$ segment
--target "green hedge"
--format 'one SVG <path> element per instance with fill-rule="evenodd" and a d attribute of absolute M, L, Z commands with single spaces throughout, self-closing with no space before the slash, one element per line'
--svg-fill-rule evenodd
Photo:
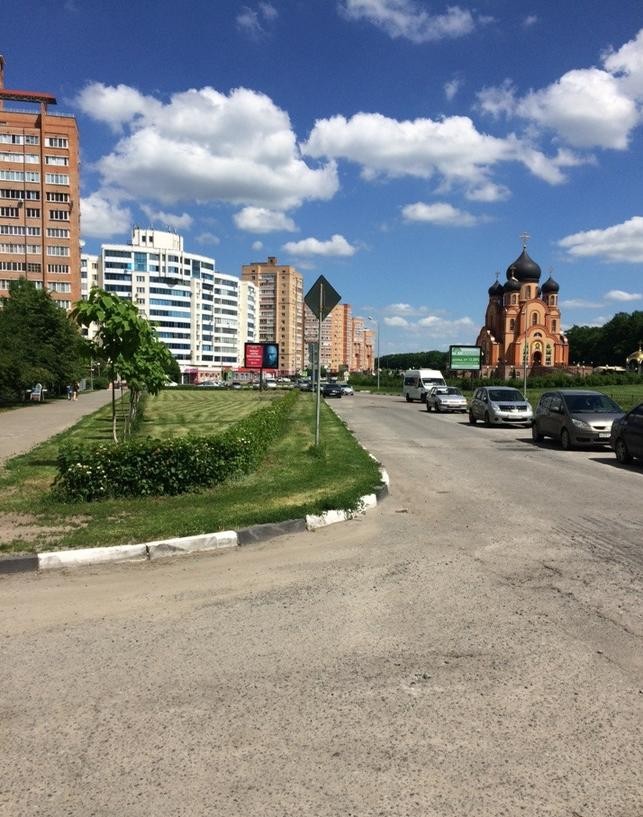
<path fill-rule="evenodd" d="M 196 436 L 190 435 L 162 440 L 149 438 L 91 447 L 71 444 L 61 448 L 57 458 L 58 474 L 52 490 L 56 498 L 65 501 L 93 501 L 106 498 L 175 495 L 216 485 L 233 476 L 248 473 L 256 468 L 271 444 L 282 432 L 299 391 L 291 391 L 283 398 L 274 401 L 231 426 L 221 435 Z"/>

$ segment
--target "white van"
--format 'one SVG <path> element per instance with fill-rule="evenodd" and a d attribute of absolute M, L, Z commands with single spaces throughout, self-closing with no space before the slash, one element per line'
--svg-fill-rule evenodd
<path fill-rule="evenodd" d="M 416 400 L 425 401 L 427 393 L 434 386 L 442 386 L 446 387 L 446 383 L 440 371 L 428 369 L 418 369 L 414 370 L 407 370 L 403 376 L 403 395 L 408 403 Z"/>

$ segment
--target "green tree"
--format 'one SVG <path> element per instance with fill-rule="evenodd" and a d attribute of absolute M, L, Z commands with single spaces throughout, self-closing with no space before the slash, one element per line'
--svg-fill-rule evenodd
<path fill-rule="evenodd" d="M 118 376 L 126 378 L 130 391 L 129 421 L 126 427 L 126 434 L 139 408 L 141 394 L 145 391 L 156 393 L 165 381 L 170 364 L 168 359 L 169 351 L 158 339 L 154 329 L 148 321 L 140 315 L 135 305 L 101 289 L 92 289 L 87 301 L 76 302 L 72 313 L 74 320 L 81 326 L 97 325 L 97 333 L 92 345 L 93 358 L 103 361 L 112 386 L 112 429 L 114 441 L 118 441 L 116 416 L 115 383 Z"/>
<path fill-rule="evenodd" d="M 39 381 L 52 393 L 62 393 L 67 384 L 81 377 L 88 346 L 67 313 L 57 305 L 46 290 L 36 288 L 34 283 L 25 279 L 10 282 L 8 296 L 2 298 L 0 304 L 0 398 L 7 400 L 19 400 L 26 390 Z"/>

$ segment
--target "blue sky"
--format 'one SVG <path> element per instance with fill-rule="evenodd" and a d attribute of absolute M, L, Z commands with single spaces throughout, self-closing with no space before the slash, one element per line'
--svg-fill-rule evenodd
<path fill-rule="evenodd" d="M 529 233 L 528 254 L 559 282 L 563 323 L 600 325 L 617 312 L 643 308 L 643 8 L 639 0 L 557 2 L 492 0 L 448 4 L 418 0 L 196 0 L 145 2 L 138 0 L 22 0 L 0 38 L 8 88 L 49 91 L 58 97 L 58 110 L 78 117 L 81 140 L 82 228 L 86 251 L 95 253 L 102 242 L 127 242 L 132 224 L 173 227 L 185 236 L 185 249 L 215 257 L 219 271 L 239 275 L 242 264 L 274 255 L 304 273 L 306 289 L 323 273 L 357 315 L 376 317 L 380 328 L 381 353 L 447 348 L 450 343 L 472 343 L 483 321 L 489 286 L 521 252 L 521 233 Z"/>

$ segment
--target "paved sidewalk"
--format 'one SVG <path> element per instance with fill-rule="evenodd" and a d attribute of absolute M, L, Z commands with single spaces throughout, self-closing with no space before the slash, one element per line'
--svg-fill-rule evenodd
<path fill-rule="evenodd" d="M 80 418 L 96 410 L 111 401 L 111 389 L 105 389 L 92 392 L 80 393 L 78 400 L 52 400 L 42 403 L 34 403 L 9 411 L 0 413 L 0 466 L 8 459 L 28 451 L 35 446 L 75 424 Z M 121 393 L 117 392 L 117 400 Z"/>

